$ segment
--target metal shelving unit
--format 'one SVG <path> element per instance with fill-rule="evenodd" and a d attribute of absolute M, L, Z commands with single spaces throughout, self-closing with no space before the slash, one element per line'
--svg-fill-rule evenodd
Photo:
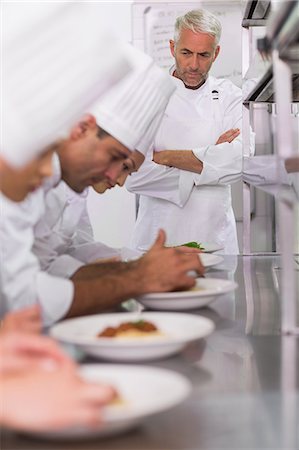
<path fill-rule="evenodd" d="M 299 124 L 295 137 L 293 133 L 292 121 L 296 116 L 299 123 L 299 0 L 280 2 L 271 12 L 272 6 L 271 2 L 262 2 L 266 13 L 260 15 L 260 22 L 251 20 L 247 15 L 257 10 L 258 2 L 248 2 L 246 9 L 243 23 L 245 43 L 251 40 L 245 35 L 249 33 L 250 26 L 257 26 L 265 23 L 265 14 L 267 14 L 265 37 L 257 42 L 258 49 L 264 58 L 271 60 L 271 64 L 258 80 L 252 90 L 248 93 L 244 102 L 245 142 L 244 154 L 246 155 L 250 129 L 250 113 L 254 104 L 261 102 L 268 104 L 268 109 L 275 113 L 275 131 L 272 135 L 274 154 L 268 156 L 268 165 L 273 158 L 276 165 L 272 182 L 272 186 L 266 183 L 252 183 L 256 188 L 261 188 L 274 198 L 277 215 L 277 249 L 280 253 L 280 263 L 278 269 L 279 286 L 278 291 L 280 299 L 281 317 L 281 352 L 282 356 L 281 377 L 282 409 L 283 435 L 284 448 L 296 448 L 297 424 L 297 407 L 294 397 L 297 376 L 296 369 L 297 341 L 292 335 L 299 335 L 299 328 L 296 321 L 297 313 L 297 298 L 299 290 L 299 272 L 294 254 L 295 238 L 299 228 L 299 217 L 295 215 L 299 202 Z M 244 222 L 246 223 L 244 239 L 245 248 L 250 254 L 250 217 L 247 203 L 244 207 Z M 287 186 L 283 185 L 282 176 L 283 171 L 288 174 L 297 174 L 296 182 Z M 246 179 L 244 171 L 244 184 L 243 197 L 245 202 L 250 202 L 250 184 Z M 267 155 L 265 161 L 265 172 L 267 169 Z M 253 166 L 255 162 L 255 157 L 251 157 Z"/>
<path fill-rule="evenodd" d="M 250 189 L 251 185 L 263 190 L 274 196 L 277 215 L 278 232 L 277 237 L 277 248 L 281 255 L 281 282 L 282 328 L 283 333 L 299 334 L 299 329 L 296 323 L 296 311 L 297 293 L 295 264 L 294 257 L 294 240 L 299 225 L 296 221 L 295 210 L 298 203 L 298 193 L 292 185 L 284 185 L 282 180 L 284 175 L 289 172 L 298 173 L 299 159 L 299 137 L 293 135 L 292 121 L 296 115 L 299 123 L 299 0 L 292 0 L 276 4 L 276 9 L 271 11 L 271 2 L 250 1 L 246 6 L 243 23 L 245 39 L 250 42 L 245 33 L 249 33 L 252 26 L 266 25 L 265 37 L 258 41 L 258 50 L 265 58 L 271 59 L 271 64 L 258 80 L 244 100 L 245 111 L 244 116 L 244 139 L 245 143 L 244 154 L 246 158 L 248 139 L 252 108 L 257 102 L 266 103 L 275 111 L 276 131 L 273 137 L 273 144 L 276 161 L 276 171 L 270 183 L 249 181 L 244 174 L 244 187 L 243 191 L 244 207 L 244 252 L 250 254 L 250 218 L 248 205 L 250 201 Z M 273 160 L 273 156 L 269 154 L 269 163 Z M 250 67 L 250 61 L 247 61 L 247 67 Z"/>
<path fill-rule="evenodd" d="M 246 28 L 254 26 L 265 26 L 270 12 L 270 1 L 268 0 L 256 1 L 258 0 L 249 0 L 246 5 L 243 17 L 242 26 Z"/>

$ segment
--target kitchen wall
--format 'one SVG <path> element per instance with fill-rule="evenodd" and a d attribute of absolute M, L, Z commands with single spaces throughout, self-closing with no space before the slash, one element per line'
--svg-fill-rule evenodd
<path fill-rule="evenodd" d="M 130 239 L 135 220 L 135 196 L 123 188 L 116 187 L 103 195 L 97 194 L 91 187 L 88 199 L 88 208 L 95 237 L 98 240 L 114 247 L 121 247 L 127 245 Z M 132 28 L 131 9 L 132 1 L 108 1 L 106 2 L 98 2 L 93 4 L 95 11 L 99 18 L 99 26 L 105 26 L 122 38 L 129 42 L 131 41 Z"/>
<path fill-rule="evenodd" d="M 181 6 L 191 6 L 187 9 L 199 7 L 207 7 L 209 3 L 219 12 L 221 21 L 228 21 L 231 14 L 238 14 L 241 20 L 240 0 L 235 0 L 226 2 L 206 0 L 202 2 L 187 2 L 177 1 L 171 2 L 155 1 L 149 2 L 137 1 L 107 2 L 95 3 L 95 14 L 99 14 L 99 24 L 109 24 L 109 28 L 119 34 L 122 38 L 133 42 L 139 49 L 144 49 L 147 34 L 150 30 L 146 29 L 144 11 L 147 5 L 163 6 L 175 3 Z M 113 246 L 118 247 L 129 245 L 135 220 L 135 197 L 123 188 L 116 188 L 102 195 L 97 194 L 91 189 L 88 201 L 88 207 L 93 228 L 96 239 Z M 234 207 L 238 223 L 238 232 L 240 245 L 242 241 L 241 234 L 242 206 L 242 199 L 240 183 L 233 188 Z M 235 56 L 231 65 L 233 69 L 229 68 L 233 75 L 240 78 L 241 71 L 241 44 L 239 38 L 234 45 L 234 51 L 240 54 L 239 58 Z M 223 49 L 226 65 L 230 66 L 228 62 L 231 45 L 224 45 Z M 215 69 L 220 72 L 226 68 Z"/>

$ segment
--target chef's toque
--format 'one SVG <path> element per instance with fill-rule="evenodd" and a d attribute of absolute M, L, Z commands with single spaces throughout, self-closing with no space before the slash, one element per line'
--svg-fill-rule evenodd
<path fill-rule="evenodd" d="M 28 4 L 28 13 L 23 19 L 24 27 L 20 30 L 20 19 L 17 28 L 11 20 L 10 28 L 3 33 L 2 108 L 2 121 L 1 154 L 6 161 L 13 166 L 21 166 L 58 138 L 62 137 L 99 97 L 131 70 L 131 65 L 127 56 L 119 42 L 114 38 L 101 31 L 94 11 L 88 3 L 58 3 L 44 10 L 45 14 L 37 14 L 37 5 L 33 4 L 31 11 Z M 7 5 L 14 8 L 17 13 L 18 3 Z M 5 19 L 6 9 L 2 11 Z"/>
<path fill-rule="evenodd" d="M 155 120 L 156 116 L 163 113 L 167 105 L 172 94 L 176 88 L 169 75 L 156 65 L 150 57 L 133 48 L 135 55 L 134 67 L 132 71 L 113 88 L 110 92 L 101 98 L 90 112 L 95 115 L 98 125 L 132 151 L 136 149 L 136 147 L 146 134 L 147 141 L 152 141 L 159 125 L 160 121 Z"/>

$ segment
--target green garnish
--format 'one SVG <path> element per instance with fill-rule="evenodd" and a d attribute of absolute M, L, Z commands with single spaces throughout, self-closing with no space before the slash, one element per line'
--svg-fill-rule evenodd
<path fill-rule="evenodd" d="M 198 243 L 194 241 L 192 241 L 187 243 L 181 244 L 181 246 L 185 246 L 193 248 L 195 248 L 199 249 L 204 250 L 204 247 L 200 244 L 202 243 Z"/>
<path fill-rule="evenodd" d="M 131 323 L 137 327 L 139 327 L 143 326 L 145 322 L 143 321 L 145 320 L 140 319 L 142 320 L 139 320 Z"/>

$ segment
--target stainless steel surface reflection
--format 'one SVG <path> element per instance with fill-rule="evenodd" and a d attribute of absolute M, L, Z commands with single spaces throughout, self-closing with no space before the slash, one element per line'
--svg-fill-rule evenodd
<path fill-rule="evenodd" d="M 2 450 L 22 450 L 77 449 L 91 450 L 95 449 L 116 450 L 160 450 L 257 449 L 299 449 L 298 429 L 299 399 L 298 388 L 299 358 L 296 336 L 280 336 L 280 302 L 279 298 L 280 280 L 280 260 L 278 256 L 241 256 L 237 257 L 226 257 L 223 263 L 207 273 L 209 277 L 234 279 L 239 285 L 237 292 L 220 297 L 207 308 L 190 312 L 211 318 L 215 322 L 216 331 L 205 340 L 192 343 L 178 356 L 149 364 L 174 370 L 187 376 L 193 384 L 193 394 L 185 403 L 174 409 L 148 419 L 141 427 L 126 434 L 103 440 L 65 443 L 49 443 L 7 433 L 2 434 Z M 130 309 L 134 308 L 135 302 L 130 302 Z"/>

